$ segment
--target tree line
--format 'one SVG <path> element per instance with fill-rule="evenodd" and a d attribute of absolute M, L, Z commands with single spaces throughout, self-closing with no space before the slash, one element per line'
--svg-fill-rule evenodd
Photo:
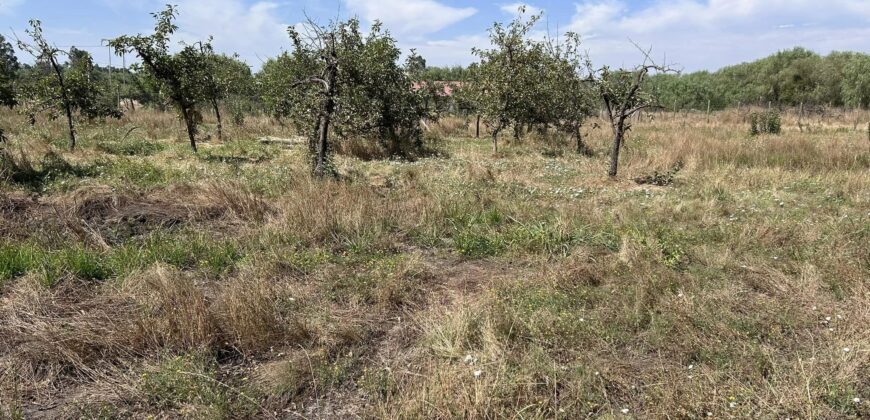
<path fill-rule="evenodd" d="M 703 71 L 679 75 L 671 74 L 653 76 L 650 81 L 661 103 L 669 108 L 684 109 L 706 109 L 708 105 L 717 110 L 744 104 L 784 106 L 828 106 L 870 109 L 870 55 L 856 52 L 833 52 L 824 56 L 800 47 L 783 51 L 757 61 L 730 66 L 714 72 Z"/>
<path fill-rule="evenodd" d="M 577 153 L 593 157 L 595 153 L 583 140 L 584 127 L 591 116 L 602 115 L 612 134 L 608 175 L 617 176 L 620 151 L 633 122 L 632 116 L 645 109 L 660 108 L 674 98 L 689 107 L 715 100 L 717 109 L 737 100 L 770 98 L 777 103 L 791 103 L 811 97 L 868 105 L 859 93 L 865 86 L 851 80 L 861 54 L 834 54 L 823 58 L 801 49 L 784 52 L 759 62 L 736 66 L 716 72 L 681 75 L 651 59 L 649 51 L 639 50 L 643 63 L 629 68 L 596 67 L 584 52 L 579 34 L 540 39 L 529 36 L 542 15 L 521 16 L 506 24 L 496 23 L 489 29 L 490 47 L 472 49 L 477 61 L 468 67 L 432 68 L 413 49 L 405 57 L 390 33 L 379 22 L 364 32 L 358 20 L 334 21 L 325 25 L 309 20 L 288 30 L 289 51 L 267 60 L 256 74 L 235 55 L 216 54 L 209 39 L 192 44 L 172 45 L 178 11 L 173 5 L 153 14 L 154 28 L 150 34 L 122 35 L 107 42 L 116 54 L 134 54 L 139 60 L 129 70 L 97 67 L 88 53 L 77 49 L 61 50 L 45 39 L 39 20 L 32 21 L 25 40 L 17 40 L 19 48 L 35 57 L 33 66 L 20 65 L 9 42 L 0 39 L 0 102 L 29 116 L 32 123 L 39 117 L 67 119 L 70 149 L 76 147 L 75 121 L 117 117 L 139 105 L 175 110 L 183 124 L 192 150 L 196 152 L 204 111 L 215 114 L 220 139 L 227 110 L 234 124 L 243 124 L 245 115 L 260 112 L 289 123 L 308 140 L 312 172 L 318 176 L 336 173 L 331 163 L 331 153 L 339 140 L 364 139 L 379 147 L 387 157 L 415 157 L 427 152 L 425 127 L 447 112 L 462 112 L 488 127 L 495 153 L 504 134 L 517 142 L 529 131 L 570 140 Z M 816 65 L 837 73 L 837 83 L 816 73 Z M 447 95 L 444 84 L 449 82 L 451 94 Z"/>

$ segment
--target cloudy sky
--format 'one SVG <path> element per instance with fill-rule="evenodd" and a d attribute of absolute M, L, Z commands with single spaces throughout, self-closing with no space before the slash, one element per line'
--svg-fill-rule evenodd
<path fill-rule="evenodd" d="M 494 21 L 509 21 L 523 3 L 515 1 L 423 0 L 11 0 L 0 0 L 0 29 L 6 37 L 22 36 L 28 20 L 34 18 L 42 19 L 47 37 L 59 46 L 80 45 L 94 54 L 98 62 L 107 63 L 109 54 L 106 48 L 98 48 L 104 39 L 127 33 L 148 32 L 151 26 L 150 12 L 157 11 L 167 2 L 178 4 L 181 15 L 179 40 L 195 41 L 213 35 L 217 49 L 228 53 L 237 52 L 254 67 L 288 47 L 285 28 L 302 20 L 306 14 L 323 23 L 336 18 L 359 17 L 365 25 L 380 19 L 398 40 L 403 49 L 415 48 L 433 65 L 467 64 L 472 60 L 470 48 L 487 45 L 487 29 Z M 587 49 L 596 64 L 633 65 L 642 59 L 630 40 L 653 48 L 654 56 L 689 71 L 719 68 L 726 65 L 760 58 L 782 49 L 803 46 L 824 54 L 833 50 L 852 50 L 870 52 L 870 0 L 532 0 L 525 3 L 529 11 L 543 11 L 545 16 L 537 31 L 553 33 L 571 31 L 582 34 Z"/>

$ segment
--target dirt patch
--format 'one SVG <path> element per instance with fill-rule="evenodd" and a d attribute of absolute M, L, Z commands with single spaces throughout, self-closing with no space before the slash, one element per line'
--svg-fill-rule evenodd
<path fill-rule="evenodd" d="M 212 203 L 204 203 L 198 196 L 197 191 L 190 188 L 183 188 L 178 191 L 163 191 L 149 195 L 141 194 L 119 194 L 104 188 L 90 190 L 79 190 L 70 197 L 62 199 L 54 208 L 61 208 L 66 218 L 80 222 L 97 232 L 110 243 L 117 243 L 131 237 L 140 236 L 158 229 L 170 228 L 184 224 L 214 220 L 223 217 L 229 209 Z M 183 197 L 190 197 L 186 201 Z"/>
<path fill-rule="evenodd" d="M 120 192 L 106 186 L 85 187 L 67 194 L 45 197 L 11 194 L 0 195 L 0 237 L 23 239 L 39 234 L 72 238 L 114 246 L 131 238 L 142 236 L 156 230 L 209 222 L 214 228 L 229 227 L 246 220 L 261 220 L 272 211 L 267 203 L 251 192 L 210 185 L 200 186 L 181 186 L 148 192 L 126 191 Z"/>

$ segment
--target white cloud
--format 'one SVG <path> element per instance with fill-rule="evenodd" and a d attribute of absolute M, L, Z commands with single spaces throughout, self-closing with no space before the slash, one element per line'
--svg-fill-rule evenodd
<path fill-rule="evenodd" d="M 472 48 L 476 47 L 480 48 L 489 46 L 489 37 L 484 33 L 478 34 L 464 35 L 449 39 L 431 40 L 423 40 L 416 42 L 404 42 L 400 41 L 399 45 L 404 51 L 408 51 L 413 48 L 422 56 L 427 60 L 428 65 L 444 66 L 459 65 L 467 65 L 475 61 L 471 52 Z"/>
<path fill-rule="evenodd" d="M 23 0 L 0 0 L 0 15 L 6 15 L 12 13 L 19 5 L 23 3 Z"/>
<path fill-rule="evenodd" d="M 259 60 L 273 56 L 290 43 L 286 30 L 289 25 L 280 21 L 276 15 L 280 4 L 264 1 L 247 6 L 243 0 L 177 0 L 179 11 L 178 25 L 181 29 L 179 36 L 183 41 L 193 42 L 207 39 L 210 34 L 214 36 L 213 44 L 218 51 L 229 53 L 237 53 L 250 64 L 259 67 Z"/>
<path fill-rule="evenodd" d="M 524 7 L 526 15 L 536 15 L 544 11 L 540 8 L 526 3 L 518 2 L 513 3 L 500 6 L 500 10 L 505 13 L 516 16 L 521 16 L 520 9 Z"/>
<path fill-rule="evenodd" d="M 451 7 L 432 0 L 346 0 L 347 5 L 351 12 L 359 14 L 370 23 L 376 20 L 382 21 L 391 32 L 401 35 L 421 35 L 437 32 L 449 26 L 465 19 L 477 13 L 476 9 L 471 7 L 461 8 Z"/>
<path fill-rule="evenodd" d="M 631 64 L 641 59 L 642 55 L 628 40 L 633 39 L 645 46 L 654 46 L 654 55 L 661 57 L 666 53 L 669 60 L 680 62 L 689 70 L 704 68 L 715 68 L 743 60 L 751 60 L 765 56 L 777 50 L 799 45 L 825 52 L 835 49 L 867 50 L 866 41 L 857 41 L 870 32 L 870 0 L 829 0 L 825 2 L 814 0 L 687 0 L 657 1 L 646 7 L 631 10 L 624 1 L 616 0 L 595 0 L 578 4 L 568 29 L 583 34 L 593 59 L 604 64 L 618 65 L 627 58 Z"/>

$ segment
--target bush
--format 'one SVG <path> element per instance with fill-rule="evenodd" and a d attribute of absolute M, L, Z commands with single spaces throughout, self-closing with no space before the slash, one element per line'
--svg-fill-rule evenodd
<path fill-rule="evenodd" d="M 750 135 L 755 136 L 762 134 L 781 134 L 781 116 L 779 112 L 780 111 L 772 110 L 770 111 L 750 113 Z"/>

